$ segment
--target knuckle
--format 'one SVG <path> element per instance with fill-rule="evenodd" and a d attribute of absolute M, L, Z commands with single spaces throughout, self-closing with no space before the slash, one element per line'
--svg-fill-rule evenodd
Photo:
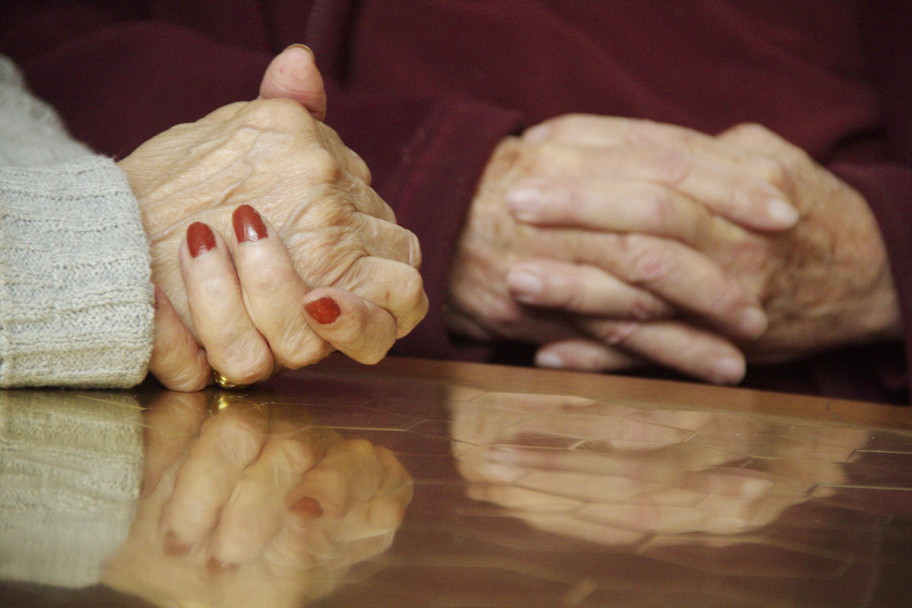
<path fill-rule="evenodd" d="M 203 423 L 215 431 L 220 439 L 217 443 L 221 454 L 229 461 L 242 463 L 251 461 L 260 451 L 265 433 L 263 425 L 247 417 L 237 416 L 214 416 Z"/>
<path fill-rule="evenodd" d="M 407 310 L 413 310 L 420 309 L 426 299 L 422 277 L 418 271 L 413 268 L 411 268 L 402 281 L 400 287 L 396 289 L 401 291 L 400 308 Z"/>
<path fill-rule="evenodd" d="M 755 160 L 756 164 L 756 171 L 763 180 L 775 186 L 781 187 L 787 183 L 789 171 L 784 161 L 780 156 L 765 156 Z"/>
<path fill-rule="evenodd" d="M 669 192 L 664 188 L 656 184 L 648 184 L 643 187 L 641 202 L 646 231 L 658 234 L 666 234 L 677 227 L 676 215 L 677 207 Z"/>
<path fill-rule="evenodd" d="M 408 248 L 408 264 L 417 270 L 420 269 L 422 262 L 422 252 L 420 242 L 418 238 L 414 233 L 407 231 L 406 239 Z M 423 285 L 419 288 L 423 290 Z"/>
<path fill-rule="evenodd" d="M 308 151 L 303 165 L 309 176 L 316 182 L 333 184 L 342 181 L 344 173 L 342 168 L 335 155 L 324 147 L 317 147 Z"/>
<path fill-rule="evenodd" d="M 633 322 L 613 322 L 602 324 L 598 329 L 597 334 L 608 346 L 622 346 L 630 342 L 637 330 L 637 324 Z"/>
<path fill-rule="evenodd" d="M 652 295 L 645 293 L 638 293 L 633 296 L 628 306 L 628 311 L 631 318 L 641 321 L 651 320 L 669 317 L 672 312 L 669 306 Z"/>
<path fill-rule="evenodd" d="M 693 163 L 691 158 L 687 155 L 676 150 L 660 150 L 656 152 L 655 161 L 655 168 L 657 172 L 658 179 L 671 185 L 675 185 L 683 183 L 691 174 L 693 170 Z"/>
<path fill-rule="evenodd" d="M 356 177 L 362 180 L 369 186 L 372 182 L 372 175 L 369 167 L 359 154 L 348 148 L 346 148 L 347 152 L 350 156 L 351 164 L 350 172 Z"/>
<path fill-rule="evenodd" d="M 309 115 L 300 104 L 292 100 L 283 98 L 260 98 L 249 102 L 245 107 L 247 118 L 261 124 L 280 125 L 288 126 L 301 122 L 304 117 Z"/>
<path fill-rule="evenodd" d="M 274 448 L 281 461 L 289 468 L 296 471 L 301 471 L 309 469 L 312 466 L 315 459 L 315 454 L 311 446 L 295 438 L 285 438 L 276 440 Z"/>
<path fill-rule="evenodd" d="M 273 368 L 272 358 L 261 348 L 250 348 L 238 347 L 230 350 L 239 353 L 220 366 L 219 372 L 232 382 L 239 384 L 250 384 L 268 378 Z"/>
<path fill-rule="evenodd" d="M 347 447 L 358 456 L 361 458 L 372 458 L 376 457 L 376 448 L 369 440 L 362 438 L 354 438 L 347 441 Z"/>
<path fill-rule="evenodd" d="M 313 348 L 313 344 L 308 335 L 297 340 L 290 340 L 273 347 L 274 354 L 276 362 L 279 366 L 292 370 L 299 369 L 312 365 L 326 357 L 330 351 L 330 347 L 321 341 L 317 348 Z"/>
<path fill-rule="evenodd" d="M 628 279 L 632 282 L 638 284 L 649 284 L 669 276 L 675 267 L 671 254 L 668 250 L 657 245 L 656 240 L 645 238 L 640 235 L 628 235 L 623 238 L 624 248 L 629 261 L 628 268 Z"/>

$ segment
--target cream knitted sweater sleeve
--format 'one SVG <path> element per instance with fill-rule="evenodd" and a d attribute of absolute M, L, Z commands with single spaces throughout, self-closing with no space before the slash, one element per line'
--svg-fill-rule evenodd
<path fill-rule="evenodd" d="M 137 204 L 123 173 L 111 159 L 96 155 L 70 138 L 53 110 L 27 92 L 22 77 L 10 61 L 0 55 L 0 387 L 31 386 L 126 387 L 139 383 L 145 376 L 151 349 L 154 310 L 149 252 Z"/>
<path fill-rule="evenodd" d="M 73 587 L 98 584 L 104 563 L 126 539 L 138 501 L 143 462 L 143 416 L 137 400 L 128 392 L 8 390 L 0 392 L 0 581 L 16 581 Z"/>

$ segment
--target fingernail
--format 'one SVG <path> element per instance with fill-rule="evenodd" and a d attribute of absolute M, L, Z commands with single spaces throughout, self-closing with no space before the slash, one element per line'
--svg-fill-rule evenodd
<path fill-rule="evenodd" d="M 300 43 L 296 43 L 288 46 L 282 52 L 294 49 L 301 49 L 307 52 L 311 55 L 314 56 L 313 50 L 308 46 Z"/>
<path fill-rule="evenodd" d="M 300 514 L 308 519 L 315 519 L 320 517 L 323 513 L 322 505 L 315 499 L 311 497 L 305 496 L 293 504 L 289 509 Z"/>
<path fill-rule="evenodd" d="M 531 272 L 519 270 L 508 273 L 507 283 L 511 293 L 521 301 L 533 300 L 544 291 L 544 283 L 538 275 Z"/>
<path fill-rule="evenodd" d="M 268 237 L 268 231 L 260 215 L 254 208 L 249 205 L 240 205 L 234 212 L 232 217 L 235 233 L 238 243 L 247 242 L 254 242 Z"/>
<path fill-rule="evenodd" d="M 195 258 L 215 248 L 216 243 L 214 234 L 209 226 L 201 222 L 194 222 L 188 226 L 186 236 L 188 247 L 191 257 Z"/>
<path fill-rule="evenodd" d="M 746 337 L 751 339 L 755 339 L 763 335 L 767 328 L 769 321 L 767 316 L 763 310 L 755 307 L 750 307 L 743 311 L 739 320 L 739 327 Z"/>
<path fill-rule="evenodd" d="M 528 186 L 520 186 L 510 189 L 504 194 L 510 211 L 515 218 L 525 221 L 531 221 L 536 219 L 543 203 L 543 198 L 542 193 L 539 189 Z"/>
<path fill-rule="evenodd" d="M 185 554 L 189 551 L 189 546 L 181 543 L 173 532 L 170 532 L 166 534 L 164 541 L 164 550 L 167 555 L 172 556 L 177 556 Z"/>
<path fill-rule="evenodd" d="M 768 214 L 777 224 L 787 228 L 792 226 L 799 220 L 799 212 L 789 202 L 783 199 L 775 198 L 768 203 Z"/>
<path fill-rule="evenodd" d="M 333 323 L 339 316 L 341 312 L 340 308 L 336 301 L 328 296 L 310 302 L 305 305 L 305 309 L 310 316 L 319 323 L 323 325 Z"/>
<path fill-rule="evenodd" d="M 551 353 L 544 353 L 536 355 L 535 360 L 536 366 L 545 368 L 560 369 L 564 369 L 564 362 L 562 358 L 555 354 Z"/>
<path fill-rule="evenodd" d="M 711 367 L 711 381 L 718 384 L 736 384 L 743 379 L 745 372 L 745 363 L 741 358 L 735 357 L 724 357 L 715 361 Z"/>

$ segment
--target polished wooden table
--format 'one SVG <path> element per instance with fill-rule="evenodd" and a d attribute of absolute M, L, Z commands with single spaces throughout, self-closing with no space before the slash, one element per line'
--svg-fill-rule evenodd
<path fill-rule="evenodd" d="M 79 589 L 43 584 L 20 574 L 0 586 L 0 607 L 208 605 L 428 608 L 435 607 L 857 607 L 912 607 L 912 410 L 901 407 L 612 376 L 392 358 L 370 368 L 334 356 L 313 368 L 288 374 L 242 392 L 183 396 L 147 387 L 128 393 L 80 391 L 8 391 L 1 399 L 7 406 L 0 437 L 7 474 L 18 432 L 10 418 L 18 398 L 33 408 L 63 403 L 63 411 L 104 402 L 135 411 L 146 434 L 146 470 L 156 459 L 149 442 L 150 411 L 191 411 L 203 399 L 209 421 L 242 405 L 272 421 L 271 432 L 296 441 L 325 441 L 325 433 L 392 450 L 412 480 L 410 501 L 400 522 L 391 499 L 364 510 L 352 496 L 364 492 L 363 502 L 385 491 L 402 499 L 402 486 L 377 490 L 361 465 L 337 510 L 329 489 L 317 508 L 296 498 L 279 536 L 293 534 L 299 549 L 264 550 L 238 566 L 206 569 L 206 545 L 170 552 L 158 526 L 152 524 L 138 542 L 150 497 L 171 490 L 144 486 L 129 538 L 111 560 L 144 565 L 127 577 L 106 575 L 120 591 L 101 584 Z M 321 487 L 344 487 L 346 471 L 320 477 Z M 18 547 L 0 546 L 0 563 L 16 561 Z M 215 448 L 221 455 L 234 453 L 224 441 Z M 255 515 L 235 526 L 257 526 Z M 179 470 L 187 455 L 172 458 Z M 200 431 L 177 426 L 188 437 Z"/>

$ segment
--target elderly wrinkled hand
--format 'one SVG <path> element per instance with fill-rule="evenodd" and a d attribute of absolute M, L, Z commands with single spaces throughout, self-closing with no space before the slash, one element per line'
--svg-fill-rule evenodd
<path fill-rule="evenodd" d="M 212 366 L 238 384 L 267 378 L 275 367 L 299 368 L 320 359 L 334 347 L 365 363 L 379 361 L 397 337 L 407 334 L 426 314 L 427 302 L 419 272 L 420 248 L 415 235 L 396 225 L 393 212 L 370 187 L 370 173 L 360 157 L 344 145 L 333 130 L 317 120 L 305 106 L 293 99 L 262 97 L 254 101 L 230 104 L 193 123 L 176 126 L 148 141 L 120 162 L 140 203 L 144 224 L 151 243 L 153 279 L 186 327 L 207 349 Z M 194 313 L 187 299 L 198 286 L 182 281 L 181 271 L 201 248 L 234 262 L 239 288 L 210 292 L 208 298 L 242 299 L 250 322 L 236 332 L 221 331 L 220 344 L 203 325 L 199 305 Z M 347 310 L 350 314 L 344 329 L 329 343 L 315 329 Z M 308 299 L 319 287 L 332 291 Z M 209 326 L 219 326 L 218 319 L 210 319 Z M 268 94 L 281 94 L 280 86 Z M 198 237 L 188 248 L 186 240 Z"/>
<path fill-rule="evenodd" d="M 897 327 L 895 302 L 879 232 L 862 198 L 796 148 L 757 125 L 743 125 L 717 137 L 647 121 L 591 116 L 566 116 L 531 129 L 521 139 L 503 143 L 505 162 L 482 186 L 470 222 L 460 253 L 463 264 L 454 271 L 455 308 L 473 318 L 495 318 L 494 326 L 517 328 L 540 319 L 564 324 L 558 331 L 538 332 L 538 364 L 592 371 L 616 370 L 646 363 L 660 364 L 713 382 L 736 382 L 743 376 L 747 352 L 753 360 L 794 357 L 834 345 L 887 335 Z M 491 297 L 471 299 L 479 269 L 498 274 L 502 288 Z M 507 228 L 485 233 L 482 220 L 497 213 Z M 477 263 L 499 245 L 499 263 Z M 510 242 L 502 235 L 524 235 Z"/>

